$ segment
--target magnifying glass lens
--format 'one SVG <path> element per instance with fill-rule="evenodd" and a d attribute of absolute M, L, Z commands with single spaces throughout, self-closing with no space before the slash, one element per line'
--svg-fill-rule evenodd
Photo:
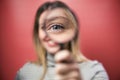
<path fill-rule="evenodd" d="M 63 17 L 57 17 L 50 19 L 45 22 L 45 31 L 49 37 L 53 40 L 58 43 L 64 43 L 69 42 L 72 38 L 73 40 L 73 36 L 74 37 L 76 32 L 75 31 L 76 28 L 75 27 L 71 21 L 67 18 Z"/>

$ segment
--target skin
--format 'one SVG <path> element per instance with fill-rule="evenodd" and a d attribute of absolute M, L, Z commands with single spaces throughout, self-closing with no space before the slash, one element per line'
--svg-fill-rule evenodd
<path fill-rule="evenodd" d="M 59 44 L 54 41 L 46 34 L 42 28 L 42 26 L 44 22 L 45 18 L 46 20 L 46 15 L 47 15 L 47 19 L 49 19 L 53 17 L 58 17 L 60 16 L 67 17 L 65 14 L 64 10 L 61 8 L 57 8 L 53 10 L 51 11 L 53 12 L 48 13 L 50 12 L 47 11 L 43 12 L 39 19 L 40 28 L 39 31 L 39 38 L 43 46 L 49 53 L 50 54 L 54 55 L 55 60 L 56 64 L 55 70 L 57 79 L 60 80 L 81 80 L 80 77 L 80 73 L 78 65 L 75 60 L 74 60 L 70 54 L 72 54 L 67 50 L 59 50 L 60 48 Z M 49 16 L 48 14 L 49 13 Z M 64 61 L 66 62 L 63 62 Z"/>

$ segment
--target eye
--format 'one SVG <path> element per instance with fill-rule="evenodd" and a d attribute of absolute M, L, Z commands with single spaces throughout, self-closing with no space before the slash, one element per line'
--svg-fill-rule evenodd
<path fill-rule="evenodd" d="M 59 25 L 54 25 L 53 24 L 52 29 L 55 30 L 63 29 L 63 26 Z"/>
<path fill-rule="evenodd" d="M 50 32 L 60 32 L 64 30 L 64 26 L 60 24 L 53 24 L 52 26 L 51 24 L 47 31 Z"/>

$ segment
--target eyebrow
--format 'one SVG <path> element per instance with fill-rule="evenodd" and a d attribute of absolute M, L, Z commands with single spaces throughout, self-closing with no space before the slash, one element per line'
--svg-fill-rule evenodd
<path fill-rule="evenodd" d="M 62 16 L 57 16 L 55 17 L 50 18 L 45 20 L 48 21 L 52 21 L 56 19 L 57 18 L 63 18 L 67 20 L 69 18 Z"/>
<path fill-rule="evenodd" d="M 48 21 L 46 22 L 53 21 L 57 18 L 63 18 L 67 20 L 70 20 L 66 17 L 62 16 L 55 16 L 57 17 L 53 17 L 51 18 L 45 19 L 43 23 L 42 23 L 38 25 L 42 27 L 42 25 L 43 27 L 46 21 Z"/>

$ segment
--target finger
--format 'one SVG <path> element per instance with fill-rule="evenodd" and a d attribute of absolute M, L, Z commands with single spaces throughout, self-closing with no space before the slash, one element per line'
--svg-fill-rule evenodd
<path fill-rule="evenodd" d="M 80 74 L 81 73 L 77 71 L 73 71 L 68 74 L 69 75 L 63 76 L 69 79 L 67 80 L 81 80 Z"/>
<path fill-rule="evenodd" d="M 55 55 L 55 59 L 56 63 L 66 62 L 70 63 L 68 62 L 74 62 L 74 61 L 69 51 L 67 50 L 63 50 L 61 51 L 60 51 Z"/>
<path fill-rule="evenodd" d="M 67 74 L 72 71 L 79 71 L 78 65 L 75 63 L 68 64 L 60 63 L 58 64 L 56 64 L 56 69 L 55 67 L 56 74 L 63 75 Z"/>
<path fill-rule="evenodd" d="M 81 80 L 80 73 L 76 71 L 71 71 L 73 72 L 69 72 L 69 74 L 63 75 L 57 75 L 57 79 L 60 80 Z"/>

